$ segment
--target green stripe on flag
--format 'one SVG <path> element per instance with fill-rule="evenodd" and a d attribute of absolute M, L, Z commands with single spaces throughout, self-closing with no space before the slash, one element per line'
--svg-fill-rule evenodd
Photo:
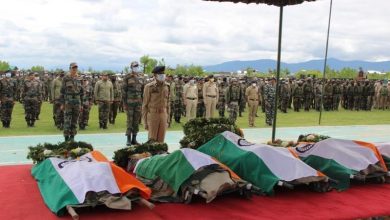
<path fill-rule="evenodd" d="M 38 184 L 40 191 L 45 203 L 49 208 L 50 210 L 58 215 L 63 215 L 66 211 L 65 207 L 68 205 L 72 205 L 79 204 L 77 199 L 71 190 L 68 186 L 63 180 L 54 167 L 50 159 L 46 159 L 46 160 L 34 166 L 31 171 L 32 175 L 36 180 Z"/>
<path fill-rule="evenodd" d="M 334 180 L 338 180 L 338 183 L 333 183 L 332 186 L 333 187 L 339 190 L 345 190 L 349 188 L 350 182 L 350 176 L 355 174 L 358 173 L 358 172 L 348 168 L 336 162 L 335 160 L 329 159 L 314 155 L 311 155 L 307 157 L 301 157 L 302 160 L 307 164 L 315 169 L 320 171 L 327 176 Z"/>
<path fill-rule="evenodd" d="M 227 166 L 243 179 L 253 184 L 258 187 L 267 194 L 273 194 L 273 189 L 275 185 L 279 182 L 279 178 L 273 174 L 271 170 L 267 166 L 257 155 L 252 152 L 243 150 L 238 147 L 233 143 L 224 137 L 224 136 L 220 134 L 205 144 L 198 149 L 199 151 L 207 154 L 215 158 Z"/>
<path fill-rule="evenodd" d="M 195 172 L 192 166 L 187 160 L 180 150 L 178 150 L 168 155 L 162 156 L 157 155 L 147 159 L 143 160 L 137 167 L 136 174 L 142 177 L 149 179 L 154 179 L 158 176 L 166 183 L 177 193 L 181 185 Z"/>

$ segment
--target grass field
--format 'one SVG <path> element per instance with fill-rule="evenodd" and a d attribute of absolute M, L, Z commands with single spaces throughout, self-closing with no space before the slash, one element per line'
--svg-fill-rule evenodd
<path fill-rule="evenodd" d="M 22 105 L 17 103 L 14 108 L 12 121 L 10 129 L 0 128 L 0 136 L 36 135 L 53 134 L 62 134 L 62 131 L 55 128 L 52 117 L 52 105 L 48 103 L 43 103 L 40 118 L 33 128 L 28 128 L 24 119 L 24 111 Z M 337 112 L 323 112 L 321 125 L 362 125 L 385 124 L 390 124 L 390 111 L 374 110 L 370 112 L 362 111 L 349 111 L 341 110 Z M 297 113 L 290 110 L 287 114 L 278 112 L 278 118 L 277 127 L 284 127 L 318 126 L 319 113 L 315 111 L 306 112 L 302 111 Z M 93 106 L 90 115 L 89 127 L 83 131 L 79 131 L 80 134 L 101 133 L 124 133 L 126 129 L 126 115 L 123 113 L 118 113 L 115 125 L 109 125 L 108 130 L 103 130 L 99 129 L 98 124 L 97 107 Z M 242 128 L 248 128 L 248 119 L 246 111 L 242 117 L 238 118 L 238 125 Z M 264 114 L 259 111 L 259 116 L 256 120 L 255 127 L 266 127 L 265 122 Z M 181 130 L 186 119 L 182 118 L 182 125 L 174 122 L 169 130 Z M 144 126 L 140 125 L 142 131 Z"/>

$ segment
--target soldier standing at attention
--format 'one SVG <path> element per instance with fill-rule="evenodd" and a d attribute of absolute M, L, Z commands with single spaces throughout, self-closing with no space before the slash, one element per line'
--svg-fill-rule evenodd
<path fill-rule="evenodd" d="M 170 127 L 173 115 L 173 111 L 175 106 L 176 94 L 176 85 L 175 83 L 172 75 L 168 75 L 167 78 L 166 83 L 168 83 L 170 87 L 170 111 L 171 109 L 169 116 L 169 122 L 170 122 L 168 126 Z"/>
<path fill-rule="evenodd" d="M 242 103 L 243 95 L 241 87 L 236 78 L 232 78 L 231 81 L 231 83 L 227 88 L 225 95 L 226 104 L 228 105 L 229 113 L 229 119 L 235 122 L 237 120 L 237 116 L 239 112 L 239 108 L 241 101 Z"/>
<path fill-rule="evenodd" d="M 197 84 L 198 99 L 196 115 L 197 118 L 203 118 L 205 115 L 205 107 L 203 97 L 203 88 L 204 80 L 203 78 L 199 78 Z"/>
<path fill-rule="evenodd" d="M 245 92 L 245 97 L 246 97 L 249 109 L 248 118 L 249 116 L 249 126 L 251 127 L 255 127 L 255 125 L 254 124 L 258 106 L 259 102 L 259 89 L 256 84 L 256 81 L 252 81 L 252 85 L 247 88 Z"/>
<path fill-rule="evenodd" d="M 264 90 L 265 111 L 266 118 L 265 119 L 267 125 L 271 126 L 272 124 L 275 113 L 274 112 L 274 107 L 275 103 L 274 102 L 276 94 L 276 79 L 274 78 L 272 78 L 269 83 L 265 85 Z"/>
<path fill-rule="evenodd" d="M 36 120 L 39 120 L 39 116 L 41 112 L 42 103 L 45 99 L 45 88 L 43 83 L 40 78 L 38 73 L 35 73 L 35 80 L 39 82 L 41 89 L 40 87 L 41 94 L 42 92 L 41 97 L 41 99 L 39 100 L 37 112 L 36 116 Z"/>
<path fill-rule="evenodd" d="M 64 113 L 61 107 L 60 94 L 61 96 L 61 88 L 64 75 L 65 75 L 63 71 L 61 72 L 60 72 L 59 76 L 55 78 L 52 82 L 50 89 L 50 101 L 53 105 L 53 116 L 54 122 L 56 127 L 61 130 L 63 129 L 64 119 Z"/>
<path fill-rule="evenodd" d="M 183 90 L 183 85 L 184 85 L 182 77 L 183 76 L 179 76 L 175 81 L 175 93 L 174 112 L 175 123 L 180 123 L 181 117 L 183 115 L 184 109 Z"/>
<path fill-rule="evenodd" d="M 219 117 L 225 117 L 225 104 L 226 106 L 225 94 L 227 86 L 226 78 L 224 78 L 224 81 L 220 79 L 217 80 L 218 82 L 219 97 L 217 105 L 217 108 L 219 113 Z"/>
<path fill-rule="evenodd" d="M 11 72 L 6 72 L 5 74 L 5 78 L 1 79 L 0 82 L 0 113 L 2 124 L 4 128 L 10 128 L 11 118 L 14 105 L 15 102 L 14 99 L 17 90 L 16 83 L 12 78 L 11 80 Z"/>
<path fill-rule="evenodd" d="M 70 71 L 63 79 L 62 83 L 60 100 L 62 104 L 60 108 L 64 110 L 64 135 L 65 141 L 74 141 L 74 137 L 77 133 L 77 127 L 79 115 L 82 110 L 82 105 L 81 105 L 83 98 L 83 89 L 81 84 L 81 80 L 78 75 L 78 67 L 77 63 L 72 62 L 69 67 Z"/>
<path fill-rule="evenodd" d="M 123 106 L 127 116 L 127 126 L 126 133 L 127 139 L 126 146 L 136 145 L 140 144 L 136 141 L 137 134 L 139 131 L 139 127 L 141 116 L 141 112 L 143 92 L 143 86 L 144 86 L 142 78 L 138 76 L 139 70 L 139 63 L 134 61 L 130 64 L 131 72 L 124 77 L 122 85 L 122 98 Z"/>
<path fill-rule="evenodd" d="M 113 87 L 112 83 L 108 80 L 108 76 L 106 72 L 102 74 L 102 79 L 98 81 L 95 85 L 94 90 L 94 98 L 95 104 L 99 105 L 98 106 L 99 114 L 99 122 L 100 128 L 105 129 L 107 129 L 107 125 L 111 103 L 113 102 Z"/>
<path fill-rule="evenodd" d="M 144 93 L 142 108 L 142 115 L 144 122 L 146 131 L 148 129 L 148 139 L 153 140 L 159 142 L 164 142 L 166 130 L 169 123 L 169 118 L 168 117 L 170 110 L 170 103 L 169 98 L 170 90 L 169 85 L 165 81 L 165 66 L 156 66 L 152 72 L 154 75 L 155 80 L 145 86 Z"/>
<path fill-rule="evenodd" d="M 39 82 L 35 79 L 34 74 L 35 73 L 30 72 L 27 78 L 23 83 L 21 90 L 21 100 L 24 104 L 25 114 L 25 119 L 27 123 L 28 127 L 33 127 L 37 116 L 39 105 L 40 100 L 41 102 L 42 96 L 42 92 L 41 90 L 42 88 Z"/>
<path fill-rule="evenodd" d="M 219 99 L 219 91 L 217 86 L 215 82 L 214 83 L 214 79 L 213 75 L 210 75 L 209 78 L 208 82 L 204 83 L 203 88 L 203 99 L 205 104 L 206 112 L 206 119 L 213 118 L 216 107 L 217 102 Z"/>
<path fill-rule="evenodd" d="M 82 86 L 84 94 L 83 93 L 82 107 L 82 111 L 80 112 L 79 121 L 79 129 L 81 130 L 85 130 L 85 127 L 88 126 L 89 117 L 90 111 L 93 101 L 93 89 L 89 80 L 85 76 L 82 80 Z"/>
<path fill-rule="evenodd" d="M 280 108 L 283 113 L 287 113 L 288 102 L 290 98 L 291 94 L 291 90 L 289 85 L 288 82 L 289 81 L 282 81 L 280 96 L 281 96 L 280 103 Z"/>
<path fill-rule="evenodd" d="M 190 79 L 190 81 L 184 86 L 183 91 L 183 96 L 184 104 L 186 107 L 186 113 L 187 121 L 188 121 L 196 117 L 196 111 L 198 100 L 198 89 L 195 83 L 195 81 L 194 79 Z"/>
<path fill-rule="evenodd" d="M 299 112 L 301 108 L 303 100 L 303 86 L 302 81 L 298 81 L 296 86 L 295 87 L 293 91 L 293 104 L 294 110 L 295 112 Z"/>
<path fill-rule="evenodd" d="M 110 104 L 109 122 L 111 124 L 115 124 L 115 120 L 117 116 L 118 110 L 120 104 L 122 99 L 121 96 L 121 88 L 116 76 L 117 75 L 113 75 L 110 77 L 113 87 L 113 101 L 111 105 Z"/>
<path fill-rule="evenodd" d="M 309 76 L 303 86 L 304 106 L 304 110 L 307 111 L 309 111 L 312 103 L 312 96 L 313 92 L 312 81 L 310 77 Z"/>

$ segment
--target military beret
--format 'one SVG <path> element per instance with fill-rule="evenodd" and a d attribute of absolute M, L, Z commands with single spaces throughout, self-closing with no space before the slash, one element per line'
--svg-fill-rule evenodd
<path fill-rule="evenodd" d="M 157 74 L 163 74 L 165 70 L 165 66 L 156 66 L 152 71 L 152 73 Z"/>

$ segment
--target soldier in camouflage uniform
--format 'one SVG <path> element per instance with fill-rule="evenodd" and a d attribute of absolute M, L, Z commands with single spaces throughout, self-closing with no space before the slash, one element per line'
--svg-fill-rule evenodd
<path fill-rule="evenodd" d="M 322 90 L 323 90 L 322 83 L 321 81 L 320 81 L 316 83 L 314 89 L 315 103 L 315 107 L 316 111 L 320 111 L 321 110 L 321 106 Z"/>
<path fill-rule="evenodd" d="M 272 78 L 269 83 L 265 85 L 264 89 L 264 93 L 265 111 L 265 121 L 267 125 L 271 126 L 273 122 L 274 114 L 275 116 L 274 107 L 275 103 L 274 103 L 276 92 L 276 79 L 274 78 Z"/>
<path fill-rule="evenodd" d="M 171 96 L 170 103 L 170 109 L 171 109 L 170 113 L 168 117 L 169 117 L 169 121 L 170 123 L 168 125 L 170 128 L 171 124 L 174 111 L 173 113 L 173 111 L 175 103 L 176 97 L 176 89 L 175 85 L 176 85 L 173 79 L 173 76 L 168 74 L 166 82 L 169 84 L 170 92 L 170 98 Z"/>
<path fill-rule="evenodd" d="M 121 94 L 121 88 L 118 81 L 117 82 L 117 77 L 114 75 L 110 77 L 113 85 L 113 92 L 114 94 L 113 101 L 110 107 L 109 119 L 109 123 L 111 124 L 115 124 L 115 120 L 117 116 L 118 110 L 120 104 L 122 99 Z"/>
<path fill-rule="evenodd" d="M 312 99 L 313 89 L 312 82 L 311 78 L 308 78 L 304 84 L 303 87 L 304 105 L 304 109 L 305 111 L 309 111 L 312 104 Z"/>
<path fill-rule="evenodd" d="M 77 133 L 77 127 L 79 115 L 82 110 L 82 105 L 84 90 L 83 92 L 82 84 L 77 72 L 78 66 L 76 63 L 70 63 L 70 73 L 63 78 L 60 96 L 61 107 L 64 111 L 64 130 L 63 134 L 64 134 L 65 141 L 74 141 L 74 137 Z"/>
<path fill-rule="evenodd" d="M 183 86 L 184 84 L 181 76 L 179 76 L 175 82 L 175 98 L 176 96 L 174 103 L 174 118 L 176 123 L 180 123 L 181 117 L 183 113 L 184 106 L 183 97 Z"/>
<path fill-rule="evenodd" d="M 291 91 L 290 87 L 287 81 L 283 81 L 281 86 L 281 90 L 280 95 L 281 96 L 280 103 L 280 108 L 283 113 L 287 113 L 288 103 L 291 95 L 290 91 Z"/>
<path fill-rule="evenodd" d="M 368 109 L 368 105 L 369 89 L 369 81 L 367 80 L 363 82 L 362 83 L 362 90 L 361 105 L 361 109 L 367 111 Z"/>
<path fill-rule="evenodd" d="M 232 78 L 231 83 L 227 88 L 225 93 L 225 97 L 226 103 L 228 107 L 229 111 L 229 118 L 233 121 L 235 122 L 237 119 L 237 114 L 239 110 L 239 106 L 244 98 L 244 93 L 242 93 L 242 91 L 241 87 L 238 82 L 236 78 Z"/>
<path fill-rule="evenodd" d="M 379 97 L 378 108 L 382 110 L 385 110 L 387 106 L 387 102 L 389 94 L 388 85 L 387 81 L 385 80 L 382 84 L 382 85 L 379 90 Z"/>
<path fill-rule="evenodd" d="M 21 90 L 21 100 L 24 105 L 25 113 L 25 119 L 27 123 L 28 127 L 33 127 L 37 116 L 39 105 L 40 100 L 41 102 L 42 96 L 42 88 L 39 82 L 35 79 L 34 75 L 35 74 L 31 72 L 23 83 Z"/>
<path fill-rule="evenodd" d="M 94 103 L 98 105 L 99 115 L 99 122 L 100 128 L 105 129 L 107 129 L 107 124 L 109 116 L 110 108 L 111 103 L 112 105 L 113 99 L 113 87 L 112 82 L 108 80 L 108 76 L 107 72 L 102 74 L 102 79 L 98 81 L 95 85 L 94 90 Z"/>
<path fill-rule="evenodd" d="M 53 105 L 53 117 L 55 124 L 56 127 L 61 130 L 63 129 L 64 119 L 64 112 L 61 108 L 61 104 L 62 104 L 60 100 L 61 90 L 63 78 L 65 74 L 63 73 L 65 72 L 61 72 L 58 77 L 53 80 L 52 82 L 50 94 L 50 101 Z"/>
<path fill-rule="evenodd" d="M 245 98 L 242 98 L 240 103 L 239 104 L 239 117 L 242 117 L 242 113 L 245 112 L 246 102 Z M 243 80 L 241 81 L 240 82 L 241 94 L 245 94 L 245 91 L 247 86 L 244 80 Z"/>
<path fill-rule="evenodd" d="M 91 107 L 93 103 L 93 89 L 91 84 L 88 78 L 86 77 L 85 76 L 82 80 L 83 95 L 83 99 L 81 105 L 82 105 L 82 109 L 79 116 L 79 129 L 81 130 L 85 130 L 85 127 L 89 125 L 88 124 L 90 112 Z"/>
<path fill-rule="evenodd" d="M 198 93 L 198 99 L 197 110 L 196 117 L 199 118 L 203 118 L 205 115 L 205 106 L 203 96 L 203 89 L 204 79 L 200 77 L 197 83 Z"/>
<path fill-rule="evenodd" d="M 264 91 L 265 83 L 263 79 L 261 79 L 259 85 L 259 91 L 260 103 L 259 103 L 261 107 L 262 112 L 264 113 L 265 111 L 264 93 Z"/>
<path fill-rule="evenodd" d="M 341 86 L 339 81 L 334 81 L 333 86 L 333 101 L 332 106 L 333 110 L 339 111 L 338 110 L 340 104 L 340 101 L 342 93 L 342 91 Z"/>
<path fill-rule="evenodd" d="M 141 112 L 143 96 L 144 82 L 141 77 L 138 76 L 139 66 L 138 62 L 132 62 L 130 66 L 132 71 L 124 77 L 123 81 L 122 90 L 122 98 L 124 105 L 124 109 L 127 114 L 127 128 L 126 133 L 127 139 L 126 146 L 134 145 L 138 145 L 139 144 L 136 139 L 139 128 L 140 120 L 142 112 Z"/>
<path fill-rule="evenodd" d="M 326 111 L 330 111 L 334 108 L 332 108 L 333 102 L 333 86 L 331 81 L 329 80 L 328 80 L 325 85 L 324 88 L 324 110 Z"/>
<path fill-rule="evenodd" d="M 225 93 L 227 88 L 227 84 L 226 80 L 224 81 L 223 81 L 220 79 L 218 79 L 219 98 L 219 99 L 217 103 L 217 107 L 219 114 L 220 117 L 225 117 L 225 104 L 226 106 Z"/>
<path fill-rule="evenodd" d="M 301 81 L 297 81 L 297 87 L 296 85 L 293 91 L 293 104 L 294 110 L 295 112 L 299 112 L 301 108 L 303 101 L 303 83 Z"/>
<path fill-rule="evenodd" d="M 39 101 L 36 117 L 36 120 L 39 120 L 39 116 L 41 112 L 42 104 L 45 99 L 45 90 L 43 82 L 41 81 L 38 73 L 35 73 L 35 78 L 39 83 L 41 88 L 40 90 L 42 94 L 41 95 L 41 99 Z"/>
<path fill-rule="evenodd" d="M 367 110 L 371 111 L 372 107 L 373 109 L 375 94 L 375 87 L 374 82 L 369 82 L 368 95 L 369 93 L 367 104 Z"/>
<path fill-rule="evenodd" d="M 362 89 L 363 91 L 361 84 L 360 86 L 360 82 L 357 82 L 354 87 L 354 106 L 355 110 L 359 111 L 360 109 L 361 103 Z"/>
<path fill-rule="evenodd" d="M 16 85 L 16 81 L 11 78 L 11 72 L 6 72 L 4 78 L 0 80 L 0 117 L 4 128 L 9 128 L 10 126 L 12 113 L 15 101 L 14 102 L 14 97 L 16 94 L 17 89 Z"/>

